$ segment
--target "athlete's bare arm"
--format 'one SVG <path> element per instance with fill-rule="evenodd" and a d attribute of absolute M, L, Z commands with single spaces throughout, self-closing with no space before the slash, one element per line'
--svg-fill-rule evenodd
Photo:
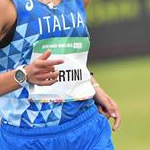
<path fill-rule="evenodd" d="M 84 6 L 86 8 L 90 2 L 92 0 L 83 0 Z"/>
<path fill-rule="evenodd" d="M 17 16 L 14 5 L 13 4 L 10 0 L 1 0 L 0 3 L 0 42 L 3 38 L 9 31 L 12 27 L 15 22 Z"/>

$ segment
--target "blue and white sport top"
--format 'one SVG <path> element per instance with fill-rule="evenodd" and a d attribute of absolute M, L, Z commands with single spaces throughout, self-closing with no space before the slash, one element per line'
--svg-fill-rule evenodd
<path fill-rule="evenodd" d="M 0 113 L 5 122 L 12 125 L 22 127 L 43 127 L 61 124 L 72 119 L 86 110 L 93 105 L 93 101 L 91 99 L 95 93 L 90 81 L 90 74 L 86 66 L 87 57 L 90 44 L 88 36 L 88 32 L 86 24 L 86 17 L 82 0 L 62 0 L 61 3 L 52 9 L 36 0 L 12 0 L 17 10 L 17 25 L 15 34 L 10 44 L 6 47 L 0 50 L 0 73 L 6 72 L 24 64 L 28 64 L 46 50 L 50 49 L 52 53 L 51 59 L 60 58 L 65 60 L 65 64 L 59 65 L 57 69 L 60 71 L 58 82 L 51 86 L 30 86 L 24 87 L 4 95 L 0 97 Z"/>

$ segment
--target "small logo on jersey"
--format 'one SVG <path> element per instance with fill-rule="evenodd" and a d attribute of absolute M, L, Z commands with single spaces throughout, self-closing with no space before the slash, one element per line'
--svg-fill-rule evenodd
<path fill-rule="evenodd" d="M 27 11 L 31 11 L 33 8 L 34 7 L 33 2 L 32 0 L 26 0 L 27 2 L 26 1 L 26 6 L 25 6 Z"/>

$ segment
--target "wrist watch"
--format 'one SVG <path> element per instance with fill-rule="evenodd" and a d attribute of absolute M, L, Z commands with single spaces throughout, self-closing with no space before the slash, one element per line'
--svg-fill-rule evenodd
<path fill-rule="evenodd" d="M 24 70 L 25 65 L 21 65 L 23 66 L 20 66 L 15 69 L 16 71 L 15 70 L 14 78 L 17 83 L 23 87 L 27 86 L 28 85 L 29 85 L 27 81 L 27 74 L 25 68 Z"/>

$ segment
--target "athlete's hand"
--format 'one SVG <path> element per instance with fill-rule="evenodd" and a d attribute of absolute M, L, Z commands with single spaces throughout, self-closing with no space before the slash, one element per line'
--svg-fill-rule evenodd
<path fill-rule="evenodd" d="M 115 129 L 116 131 L 119 126 L 121 121 L 121 117 L 120 112 L 117 106 L 117 105 L 111 97 L 107 94 L 106 93 L 100 86 L 96 86 L 94 87 L 95 89 L 95 93 L 96 91 L 95 95 L 94 100 L 95 98 L 95 102 L 99 110 L 99 112 L 103 113 L 108 119 L 111 117 L 114 119 L 114 123 L 112 128 L 114 132 L 115 131 Z M 94 84 L 92 85 L 97 84 L 97 82 L 93 76 L 91 76 L 91 83 Z"/>
<path fill-rule="evenodd" d="M 112 128 L 114 132 L 116 129 L 117 131 L 118 126 L 119 127 L 121 120 L 120 112 L 117 105 L 115 101 L 111 98 L 99 87 L 99 89 L 97 89 L 96 96 L 96 102 L 99 112 L 103 113 L 108 119 L 111 118 L 115 119 L 114 120 L 114 123 Z"/>
<path fill-rule="evenodd" d="M 25 69 L 27 73 L 27 78 L 29 83 L 38 85 L 43 86 L 51 85 L 55 83 L 56 81 L 57 83 L 58 74 L 59 76 L 59 71 L 56 71 L 54 66 L 57 65 L 62 64 L 64 61 L 60 59 L 52 60 L 47 58 L 49 58 L 51 54 L 51 52 L 49 51 L 45 51 L 47 52 L 43 53 L 40 57 L 35 60 L 30 64 L 25 67 Z"/>

